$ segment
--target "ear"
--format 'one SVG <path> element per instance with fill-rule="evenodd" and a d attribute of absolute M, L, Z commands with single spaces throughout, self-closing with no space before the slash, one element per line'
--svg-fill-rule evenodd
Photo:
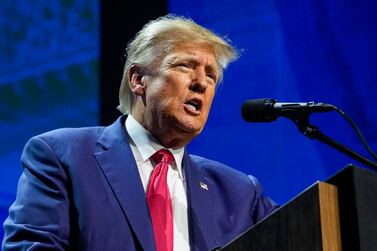
<path fill-rule="evenodd" d="M 136 95 L 140 96 L 144 95 L 145 89 L 143 74 L 143 71 L 141 67 L 137 65 L 134 64 L 130 66 L 127 73 L 128 74 L 128 78 L 131 91 Z"/>

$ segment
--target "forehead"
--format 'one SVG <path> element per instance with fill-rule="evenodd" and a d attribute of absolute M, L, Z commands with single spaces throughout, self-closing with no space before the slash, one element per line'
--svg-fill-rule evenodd
<path fill-rule="evenodd" d="M 182 60 L 186 60 L 185 59 L 198 61 L 198 63 L 202 63 L 212 67 L 216 70 L 220 70 L 216 58 L 215 52 L 213 48 L 207 45 L 199 44 L 184 44 L 176 46 L 175 46 L 171 53 L 169 53 L 166 57 L 169 61 L 173 60 L 174 61 Z"/>

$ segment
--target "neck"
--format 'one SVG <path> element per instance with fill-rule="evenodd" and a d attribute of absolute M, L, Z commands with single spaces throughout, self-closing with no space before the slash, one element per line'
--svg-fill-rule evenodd
<path fill-rule="evenodd" d="M 191 134 L 185 132 L 178 128 L 164 128 L 159 125 L 158 121 L 154 122 L 148 123 L 149 120 L 144 119 L 144 117 L 139 115 L 141 113 L 133 112 L 131 114 L 133 118 L 151 134 L 162 146 L 166 148 L 177 149 L 181 148 L 188 144 L 192 139 Z"/>

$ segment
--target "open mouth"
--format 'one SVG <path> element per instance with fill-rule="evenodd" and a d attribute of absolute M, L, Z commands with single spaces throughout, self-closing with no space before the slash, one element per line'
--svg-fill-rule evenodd
<path fill-rule="evenodd" d="M 192 99 L 190 100 L 185 103 L 187 108 L 191 111 L 195 113 L 199 113 L 201 111 L 202 105 L 202 104 L 201 100 L 197 99 Z"/>

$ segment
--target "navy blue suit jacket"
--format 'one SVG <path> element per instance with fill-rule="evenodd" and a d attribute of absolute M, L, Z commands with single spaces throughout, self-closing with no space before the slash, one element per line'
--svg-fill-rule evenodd
<path fill-rule="evenodd" d="M 93 251 L 116 250 L 155 250 L 153 232 L 145 195 L 135 161 L 130 148 L 123 125 L 124 116 L 108 127 L 95 127 L 72 129 L 60 129 L 34 137 L 26 144 L 22 157 L 23 172 L 19 181 L 16 201 L 10 208 L 9 216 L 4 224 L 3 250 L 89 250 Z M 190 245 L 192 250 L 208 250 L 223 246 L 275 209 L 276 205 L 262 194 L 261 186 L 255 178 L 248 176 L 218 162 L 191 155 L 185 152 L 183 160 L 187 189 Z M 207 190 L 199 184 L 207 184 Z"/>

